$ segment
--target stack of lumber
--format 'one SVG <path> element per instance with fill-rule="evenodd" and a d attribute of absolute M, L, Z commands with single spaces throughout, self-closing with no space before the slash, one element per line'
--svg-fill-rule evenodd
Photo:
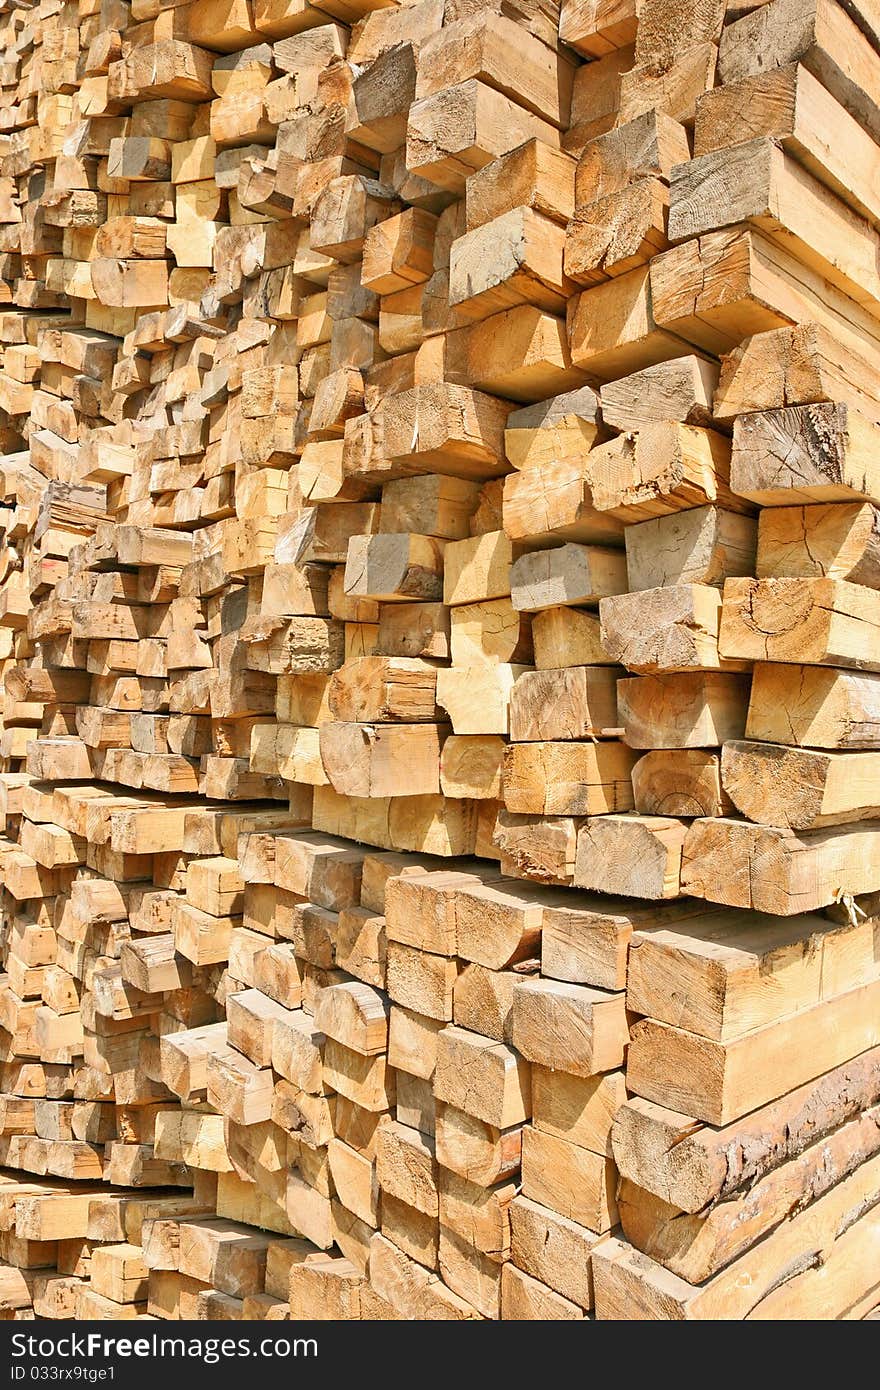
<path fill-rule="evenodd" d="M 0 0 L 0 1308 L 4 1318 L 403 1319 L 859 1319 L 880 1309 L 880 14 L 870 0 L 157 0 Z"/>

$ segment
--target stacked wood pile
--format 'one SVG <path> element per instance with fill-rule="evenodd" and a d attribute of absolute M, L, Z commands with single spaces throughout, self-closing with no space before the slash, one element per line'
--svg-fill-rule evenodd
<path fill-rule="evenodd" d="M 2 977 L 0 1007 L 0 1303 L 6 1318 L 638 1319 L 863 1318 L 880 1306 L 880 159 L 880 13 L 868 0 L 191 0 L 4 0 L 0 5 L 0 580 Z"/>

